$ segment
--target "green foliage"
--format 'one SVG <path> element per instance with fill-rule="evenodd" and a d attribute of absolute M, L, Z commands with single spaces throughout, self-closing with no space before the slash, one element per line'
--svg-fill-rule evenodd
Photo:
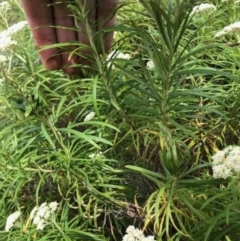
<path fill-rule="evenodd" d="M 192 10 L 199 2 L 194 0 L 182 1 L 152 0 L 140 2 L 123 1 L 118 7 L 118 24 L 110 29 L 93 33 L 87 21 L 88 14 L 80 4 L 73 2 L 68 5 L 76 19 L 85 24 L 85 32 L 89 40 L 90 46 L 86 46 L 81 43 L 74 43 L 77 53 L 82 56 L 81 50 L 88 48 L 91 54 L 83 57 L 91 58 L 92 66 L 78 66 L 82 71 L 82 76 L 68 77 L 59 71 L 48 72 L 43 69 L 28 29 L 24 28 L 13 36 L 19 45 L 13 46 L 6 51 L 0 49 L 0 54 L 8 58 L 0 64 L 1 93 L 0 100 L 1 116 L 0 129 L 0 156 L 1 186 L 0 190 L 1 238 L 11 240 L 58 240 L 121 240 L 128 225 L 138 226 L 147 234 L 155 235 L 157 240 L 197 240 L 202 241 L 239 240 L 239 193 L 235 190 L 239 182 L 212 178 L 211 155 L 226 145 L 239 144 L 239 51 L 237 34 L 218 39 L 213 36 L 225 26 L 239 20 L 239 6 L 232 1 L 228 3 L 215 1 L 217 11 L 192 14 Z M 34 206 L 53 201 L 57 201 L 60 205 L 56 216 L 43 231 L 36 231 L 34 225 L 28 223 L 30 213 Z M 11 0 L 9 10 L 1 12 L 1 32 L 24 18 L 18 1 Z M 103 51 L 99 54 L 103 44 L 102 36 L 114 30 L 116 34 L 110 57 Z M 7 216 L 17 210 L 21 210 L 22 216 L 9 233 L 3 231 Z M 85 117 L 92 112 L 96 113 L 92 120 L 85 121 Z M 64 43 L 55 45 L 60 48 L 68 46 L 73 43 Z"/>

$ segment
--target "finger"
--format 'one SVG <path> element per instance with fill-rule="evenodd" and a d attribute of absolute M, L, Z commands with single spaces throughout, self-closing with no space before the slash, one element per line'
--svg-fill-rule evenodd
<path fill-rule="evenodd" d="M 56 43 L 57 39 L 56 37 L 55 30 L 49 26 L 54 25 L 54 22 L 52 12 L 52 8 L 47 6 L 47 5 L 51 3 L 51 0 L 21 0 L 24 11 L 34 38 L 36 46 L 38 49 L 44 46 L 49 45 Z M 40 51 L 40 57 L 46 69 L 51 70 L 55 70 L 61 68 L 61 58 L 58 54 L 58 48 L 51 48 L 46 50 Z"/>
<path fill-rule="evenodd" d="M 97 30 L 100 31 L 102 30 L 100 29 L 106 29 L 115 25 L 116 19 L 116 11 L 118 4 L 119 1 L 117 0 L 100 0 L 99 2 L 98 0 L 97 11 Z M 113 39 L 113 32 L 110 32 L 106 37 L 104 41 L 104 51 L 108 51 L 110 49 Z"/>
<path fill-rule="evenodd" d="M 67 4 L 62 3 L 57 0 L 53 0 L 53 5 L 54 21 L 56 26 L 56 30 L 55 28 L 58 43 L 67 43 L 69 44 L 77 41 L 77 34 L 75 30 L 74 29 L 74 20 L 71 11 L 67 8 Z M 69 75 L 77 74 L 79 72 L 78 68 L 70 66 L 78 62 L 78 57 L 75 55 L 71 55 L 71 46 L 67 47 L 65 47 L 61 48 L 61 56 L 63 71 Z"/>
<path fill-rule="evenodd" d="M 86 22 L 84 21 L 88 21 L 88 25 L 91 30 L 93 35 L 94 35 L 95 30 L 96 26 L 96 0 L 80 0 L 80 7 L 83 14 L 82 15 L 82 16 L 86 15 L 87 17 L 88 18 L 84 20 L 84 19 L 78 21 L 78 41 L 84 45 L 91 47 L 90 46 L 89 38 L 87 36 L 87 29 Z M 86 50 L 81 51 L 80 63 L 84 65 L 91 65 L 90 56 L 92 55 L 91 51 L 86 49 Z"/>

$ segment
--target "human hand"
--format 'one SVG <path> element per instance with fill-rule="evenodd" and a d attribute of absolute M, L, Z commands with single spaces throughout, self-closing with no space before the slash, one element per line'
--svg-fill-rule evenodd
<path fill-rule="evenodd" d="M 70 10 L 62 5 L 64 3 L 68 4 L 68 0 L 61 0 L 64 2 L 59 5 L 59 0 L 21 0 L 23 8 L 35 41 L 36 46 L 38 49 L 45 46 L 58 43 L 74 42 L 78 41 L 83 44 L 90 45 L 89 41 L 84 33 L 74 30 L 75 26 L 74 19 Z M 46 69 L 53 70 L 63 69 L 68 75 L 73 75 L 79 73 L 79 68 L 71 67 L 71 65 L 79 63 L 82 64 L 90 64 L 87 60 L 78 56 L 75 54 L 71 55 L 71 51 L 64 48 L 60 50 L 55 47 L 39 51 L 40 57 Z M 117 7 L 118 0 L 79 0 L 85 7 L 86 11 L 89 11 L 89 24 L 94 23 L 94 28 L 98 29 L 99 27 L 107 28 L 113 26 L 115 23 L 115 17 L 113 15 Z M 104 41 L 104 47 L 106 51 L 110 48 L 113 38 L 113 33 L 110 33 Z M 83 23 L 77 23 L 81 28 L 85 28 Z M 61 28 L 56 27 L 61 25 Z M 57 26 L 53 27 L 50 26 Z"/>

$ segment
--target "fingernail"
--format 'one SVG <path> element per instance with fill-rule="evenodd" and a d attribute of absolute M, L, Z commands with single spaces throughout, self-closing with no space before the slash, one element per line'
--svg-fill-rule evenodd
<path fill-rule="evenodd" d="M 55 56 L 51 57 L 48 59 L 44 61 L 44 65 L 47 70 L 57 70 L 61 69 L 61 60 L 60 56 Z"/>
<path fill-rule="evenodd" d="M 80 74 L 81 70 L 80 72 L 80 68 L 74 67 L 67 67 L 69 68 L 64 68 L 63 70 L 65 74 L 70 75 L 68 76 L 76 75 Z"/>

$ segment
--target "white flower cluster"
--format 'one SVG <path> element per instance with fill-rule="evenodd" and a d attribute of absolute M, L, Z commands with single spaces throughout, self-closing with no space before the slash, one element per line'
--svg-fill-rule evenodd
<path fill-rule="evenodd" d="M 224 27 L 221 31 L 217 32 L 214 36 L 216 38 L 223 36 L 229 33 L 233 32 L 237 30 L 239 31 L 240 29 L 240 21 L 239 21 L 237 22 L 236 22 L 227 26 Z"/>
<path fill-rule="evenodd" d="M 108 54 L 107 60 L 109 60 L 114 57 L 120 58 L 123 59 L 130 59 L 130 55 L 127 53 L 125 54 L 121 52 L 112 51 L 109 55 Z"/>
<path fill-rule="evenodd" d="M 88 113 L 84 119 L 84 122 L 92 120 L 95 116 L 95 112 L 92 111 L 91 113 L 90 111 L 89 115 Z"/>
<path fill-rule="evenodd" d="M 145 237 L 142 231 L 137 228 L 136 228 L 133 226 L 129 226 L 126 231 L 127 234 L 123 237 L 122 241 L 155 241 L 154 236 L 149 236 Z"/>
<path fill-rule="evenodd" d="M 107 57 L 107 61 L 108 61 L 115 58 L 122 59 L 130 60 L 129 59 L 131 58 L 130 54 L 126 53 L 123 53 L 119 51 L 115 52 L 117 51 L 112 51 Z M 108 67 L 112 66 L 111 65 L 111 63 L 108 63 Z M 114 69 L 114 64 L 113 67 Z"/>
<path fill-rule="evenodd" d="M 29 221 L 32 221 L 33 219 L 33 223 L 36 227 L 36 230 L 43 230 L 46 225 L 48 224 L 47 222 L 51 216 L 57 209 L 58 203 L 56 202 L 52 202 L 48 204 L 45 202 L 46 203 L 42 203 L 40 207 L 37 206 L 33 208 L 33 209 L 30 214 Z M 5 231 L 9 232 L 9 231 L 14 225 L 17 219 L 20 217 L 21 213 L 20 211 L 17 211 L 8 216 L 5 227 Z"/>
<path fill-rule="evenodd" d="M 27 21 L 21 21 L 9 27 L 8 29 L 1 32 L 0 33 L 0 50 L 5 50 L 10 47 L 15 45 L 18 43 L 14 40 L 12 40 L 12 35 L 18 32 L 22 29 L 27 25 Z"/>
<path fill-rule="evenodd" d="M 223 178 L 225 179 L 231 176 L 240 174 L 240 147 L 238 146 L 230 146 L 216 153 L 216 154 L 212 156 L 213 161 L 212 163 L 213 173 L 213 177 L 216 178 Z"/>
<path fill-rule="evenodd" d="M 14 225 L 18 218 L 20 217 L 21 213 L 20 211 L 17 211 L 8 216 L 5 227 L 5 231 L 9 232 L 9 231 Z"/>
<path fill-rule="evenodd" d="M 3 31 L 2 33 L 5 35 L 11 36 L 12 35 L 18 32 L 26 26 L 28 25 L 27 21 L 23 20 L 25 21 L 21 21 L 15 24 L 14 24 L 8 28 L 9 29 Z"/>
<path fill-rule="evenodd" d="M 93 153 L 88 155 L 89 158 L 92 159 L 100 159 L 98 158 L 102 159 L 105 158 L 102 152 L 100 150 L 99 152 Z"/>
<path fill-rule="evenodd" d="M 0 11 L 6 11 L 11 8 L 10 7 L 10 6 L 8 2 L 6 1 L 4 1 L 0 3 Z"/>
<path fill-rule="evenodd" d="M 150 61 L 148 61 L 146 65 L 147 69 L 152 70 L 155 68 L 154 63 L 151 59 Z"/>
<path fill-rule="evenodd" d="M 56 202 L 52 202 L 48 204 L 45 202 L 41 204 L 41 206 L 37 207 L 39 206 L 34 207 L 30 214 L 30 220 L 33 220 L 33 224 L 36 225 L 36 229 L 39 230 L 43 230 L 46 225 L 48 220 L 51 216 L 57 209 L 58 203 Z"/>
<path fill-rule="evenodd" d="M 3 55 L 0 55 L 0 64 L 6 61 L 7 61 L 7 57 Z"/>
<path fill-rule="evenodd" d="M 0 50 L 2 50 L 2 51 L 7 49 L 13 46 L 17 45 L 17 42 L 13 40 L 12 39 L 11 37 L 7 36 L 5 37 L 1 36 L 1 33 L 0 36 Z"/>
<path fill-rule="evenodd" d="M 202 3 L 194 7 L 191 13 L 192 14 L 194 14 L 206 12 L 209 11 L 207 12 L 211 11 L 209 12 L 215 11 L 217 10 L 215 6 L 215 5 L 207 3 Z"/>

